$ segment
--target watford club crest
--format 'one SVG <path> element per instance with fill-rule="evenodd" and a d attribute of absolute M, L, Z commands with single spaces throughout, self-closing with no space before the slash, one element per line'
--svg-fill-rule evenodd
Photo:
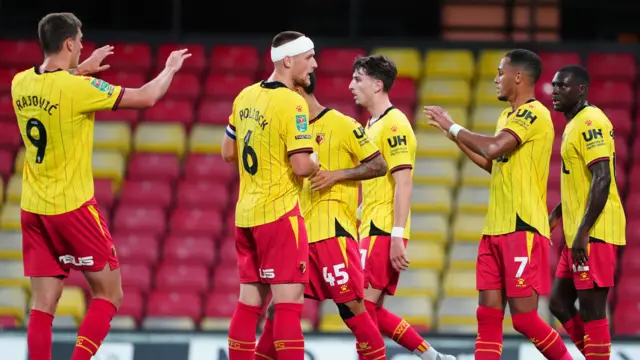
<path fill-rule="evenodd" d="M 316 141 L 318 145 L 322 144 L 325 140 L 325 135 L 322 133 L 320 133 L 316 135 Z"/>

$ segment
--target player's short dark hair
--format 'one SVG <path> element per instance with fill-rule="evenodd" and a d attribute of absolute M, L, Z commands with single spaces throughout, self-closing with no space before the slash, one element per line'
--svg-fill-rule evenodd
<path fill-rule="evenodd" d="M 505 54 L 505 57 L 509 57 L 511 65 L 519 66 L 523 67 L 528 74 L 532 83 L 537 82 L 541 74 L 542 70 L 542 63 L 538 55 L 530 50 L 522 49 L 515 49 Z"/>
<path fill-rule="evenodd" d="M 581 85 L 589 86 L 590 82 L 590 77 L 587 69 L 580 65 L 569 65 L 559 68 L 558 73 L 568 73 L 572 75 L 574 79 L 580 82 Z"/>
<path fill-rule="evenodd" d="M 353 68 L 354 72 L 362 69 L 366 75 L 370 76 L 378 80 L 382 81 L 384 91 L 388 93 L 392 87 L 398 72 L 396 66 L 392 60 L 382 55 L 373 55 L 371 56 L 358 57 L 353 64 Z"/>
<path fill-rule="evenodd" d="M 54 54 L 60 52 L 65 41 L 70 38 L 74 38 L 78 35 L 79 30 L 82 26 L 81 22 L 74 14 L 65 12 L 66 13 L 51 13 L 42 18 L 38 25 L 38 34 L 41 47 L 45 55 Z"/>
<path fill-rule="evenodd" d="M 305 36 L 304 34 L 299 32 L 293 31 L 284 31 L 279 33 L 273 38 L 272 43 L 272 47 L 278 47 L 282 45 L 297 39 Z"/>
<path fill-rule="evenodd" d="M 315 91 L 316 83 L 316 77 L 315 73 L 311 73 L 309 74 L 310 78 L 310 85 L 302 88 L 308 95 L 313 95 Z"/>

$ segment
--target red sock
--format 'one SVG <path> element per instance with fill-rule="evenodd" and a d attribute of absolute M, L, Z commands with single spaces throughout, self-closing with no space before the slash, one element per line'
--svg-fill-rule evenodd
<path fill-rule="evenodd" d="M 390 312 L 383 307 L 377 309 L 378 324 L 381 332 L 388 337 L 400 345 L 418 356 L 429 349 L 429 345 L 405 320 Z"/>
<path fill-rule="evenodd" d="M 372 321 L 376 327 L 376 328 L 379 326 L 377 316 L 377 304 L 368 300 L 364 300 L 365 304 L 365 307 Z"/>
<path fill-rule="evenodd" d="M 29 359 L 34 360 L 51 360 L 52 356 L 52 325 L 54 318 L 52 314 L 32 309 L 30 313 L 27 335 L 28 350 L 29 354 Z"/>
<path fill-rule="evenodd" d="M 277 352 L 277 360 L 304 360 L 305 356 L 304 349 L 304 339 L 302 332 L 300 321 L 303 304 L 287 303 L 279 303 L 275 305 L 274 328 L 273 335 L 275 348 Z"/>
<path fill-rule="evenodd" d="M 238 302 L 230 323 L 228 338 L 229 360 L 254 360 L 256 333 L 256 328 L 262 312 L 262 307 L 258 306 L 252 306 Z"/>
<path fill-rule="evenodd" d="M 572 359 L 560 335 L 551 327 L 540 318 L 536 310 L 530 312 L 512 315 L 514 329 L 527 337 L 546 358 L 552 360 L 559 360 Z"/>
<path fill-rule="evenodd" d="M 97 352 L 103 341 L 106 337 L 110 329 L 110 323 L 117 310 L 116 306 L 107 300 L 96 298 L 91 301 L 89 308 L 79 328 L 76 345 L 72 355 L 71 360 L 90 360 Z"/>
<path fill-rule="evenodd" d="M 476 315 L 478 326 L 478 335 L 475 344 L 475 360 L 500 360 L 502 352 L 503 330 L 503 325 L 504 315 L 502 310 L 492 308 L 480 305 L 477 309 Z"/>
<path fill-rule="evenodd" d="M 274 346 L 273 331 L 273 320 L 266 318 L 263 331 L 258 341 L 258 343 L 255 349 L 255 355 L 256 359 L 260 358 L 268 360 L 275 360 L 277 357 L 276 351 Z"/>
<path fill-rule="evenodd" d="M 378 329 L 367 312 L 364 312 L 348 319 L 344 321 L 356 338 L 357 344 L 357 349 L 360 359 L 377 359 L 381 360 L 386 359 L 386 349 L 384 341 Z"/>
<path fill-rule="evenodd" d="M 563 327 L 573 342 L 584 356 L 584 336 L 585 334 L 584 325 L 581 318 L 579 314 L 577 314 L 571 319 L 562 325 Z"/>
<path fill-rule="evenodd" d="M 585 337 L 584 338 L 584 351 L 586 360 L 605 360 L 610 358 L 610 353 L 611 341 L 608 320 L 604 319 L 586 322 L 584 324 Z"/>

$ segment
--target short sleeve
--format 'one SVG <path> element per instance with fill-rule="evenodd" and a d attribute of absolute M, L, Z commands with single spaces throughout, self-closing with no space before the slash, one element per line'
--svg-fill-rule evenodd
<path fill-rule="evenodd" d="M 236 128 L 235 124 L 236 104 L 236 100 L 234 100 L 231 113 L 229 117 L 229 122 L 225 132 L 231 139 L 236 140 Z"/>
<path fill-rule="evenodd" d="M 366 134 L 363 127 L 353 119 L 348 119 L 345 123 L 349 130 L 346 134 L 347 138 L 346 145 L 347 151 L 352 154 L 361 162 L 366 162 L 376 157 L 380 152 L 376 145 L 374 144 Z"/>
<path fill-rule="evenodd" d="M 74 106 L 78 112 L 87 113 L 108 110 L 117 110 L 119 104 L 126 90 L 120 86 L 112 85 L 102 80 L 96 78 L 84 76 L 78 76 L 70 75 L 70 87 L 69 91 L 74 100 Z"/>
<path fill-rule="evenodd" d="M 579 143 L 574 145 L 584 160 L 587 167 L 599 161 L 610 160 L 612 141 L 611 135 L 602 121 L 576 119 L 573 121 L 580 121 L 579 125 L 579 134 L 576 134 L 573 140 Z"/>
<path fill-rule="evenodd" d="M 384 128 L 381 135 L 383 140 L 382 147 L 382 153 L 387 163 L 391 173 L 405 169 L 412 169 L 413 165 L 411 149 L 416 147 L 413 143 L 415 139 L 410 128 L 399 124 L 391 123 Z"/>
<path fill-rule="evenodd" d="M 536 128 L 534 124 L 538 118 L 544 116 L 536 106 L 524 106 L 517 109 L 515 114 L 506 123 L 502 130 L 508 132 L 514 136 L 518 142 L 519 145 L 529 140 L 535 133 Z"/>
<path fill-rule="evenodd" d="M 309 123 L 309 115 L 308 106 L 305 100 L 299 96 L 288 98 L 282 105 L 281 115 L 282 133 L 283 138 L 289 156 L 299 153 L 312 153 L 315 148 L 315 143 L 312 139 L 311 130 Z"/>

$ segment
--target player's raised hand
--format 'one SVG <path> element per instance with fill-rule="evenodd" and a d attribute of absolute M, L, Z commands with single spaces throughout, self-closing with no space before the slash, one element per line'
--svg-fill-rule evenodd
<path fill-rule="evenodd" d="M 166 62 L 165 69 L 172 71 L 172 72 L 176 72 L 180 70 L 183 64 L 184 60 L 192 56 L 192 54 L 188 53 L 188 49 L 177 50 L 172 52 L 169 56 Z"/>
<path fill-rule="evenodd" d="M 391 237 L 390 252 L 390 261 L 394 269 L 399 272 L 408 269 L 409 264 L 409 260 L 406 254 L 406 250 L 404 244 L 404 239 L 397 237 Z"/>
<path fill-rule="evenodd" d="M 426 106 L 423 108 L 423 112 L 429 120 L 428 123 L 433 126 L 440 129 L 448 134 L 449 130 L 454 123 L 454 122 L 450 116 L 445 110 L 440 107 L 436 106 Z"/>
<path fill-rule="evenodd" d="M 107 45 L 97 49 L 92 53 L 90 57 L 80 64 L 77 71 L 78 75 L 88 75 L 93 74 L 107 70 L 111 67 L 107 64 L 102 64 L 105 58 L 113 54 L 114 47 L 110 45 Z"/>

